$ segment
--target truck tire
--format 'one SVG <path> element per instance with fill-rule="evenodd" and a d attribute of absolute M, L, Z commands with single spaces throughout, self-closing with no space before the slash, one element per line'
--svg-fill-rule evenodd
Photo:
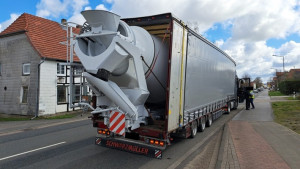
<path fill-rule="evenodd" d="M 210 114 L 212 113 L 208 114 L 207 118 L 208 116 L 206 123 L 206 127 L 210 127 L 212 124 L 212 114 Z"/>
<path fill-rule="evenodd" d="M 230 114 L 231 110 L 231 102 L 228 102 L 227 105 L 227 109 L 226 114 Z"/>
<path fill-rule="evenodd" d="M 196 136 L 197 132 L 197 122 L 195 119 L 191 124 L 191 136 L 189 137 L 194 138 Z"/>
<path fill-rule="evenodd" d="M 232 110 L 236 110 L 238 106 L 238 101 L 236 99 L 234 102 L 234 107 L 233 105 Z"/>
<path fill-rule="evenodd" d="M 203 116 L 202 118 L 201 116 L 199 123 L 200 121 L 198 129 L 201 133 L 202 132 L 205 130 L 206 122 L 205 116 Z"/>

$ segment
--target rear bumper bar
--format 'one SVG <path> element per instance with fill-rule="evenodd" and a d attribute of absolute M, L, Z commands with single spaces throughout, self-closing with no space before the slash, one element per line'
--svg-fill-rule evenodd
<path fill-rule="evenodd" d="M 96 137 L 95 142 L 96 145 L 100 145 L 106 147 L 120 150 L 137 154 L 143 155 L 154 158 L 161 159 L 162 157 L 162 151 L 161 149 L 146 145 L 133 142 L 130 142 L 112 138 L 108 138 Z"/>

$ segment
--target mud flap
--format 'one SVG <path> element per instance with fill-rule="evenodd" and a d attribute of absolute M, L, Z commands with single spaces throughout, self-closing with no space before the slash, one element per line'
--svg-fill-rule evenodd
<path fill-rule="evenodd" d="M 124 151 L 146 156 L 154 158 L 161 159 L 162 157 L 162 150 L 157 148 L 141 144 L 137 143 L 119 140 L 114 139 L 112 138 L 108 138 L 96 137 L 95 142 L 96 145 L 100 145 L 104 147 L 116 149 Z"/>

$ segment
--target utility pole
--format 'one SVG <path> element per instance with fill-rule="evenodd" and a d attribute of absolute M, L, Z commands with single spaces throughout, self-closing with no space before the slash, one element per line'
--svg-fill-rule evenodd
<path fill-rule="evenodd" d="M 284 56 L 274 55 L 271 56 L 282 57 L 283 59 L 283 72 L 285 72 L 284 60 Z"/>

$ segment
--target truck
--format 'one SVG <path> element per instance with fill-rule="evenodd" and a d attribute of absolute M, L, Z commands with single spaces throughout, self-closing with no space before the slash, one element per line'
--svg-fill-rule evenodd
<path fill-rule="evenodd" d="M 86 21 L 81 29 L 81 33 L 76 36 L 74 49 L 85 70 L 83 74 L 96 97 L 96 107 L 92 108 L 91 116 L 93 127 L 98 128 L 94 144 L 157 158 L 162 158 L 162 151 L 171 144 L 175 137 L 194 138 L 198 131 L 204 131 L 206 127 L 210 127 L 215 120 L 225 113 L 237 108 L 238 103 L 242 101 L 243 93 L 240 86 L 243 81 L 237 78 L 235 61 L 227 54 L 215 45 L 200 35 L 171 13 L 166 13 L 150 16 L 123 19 L 118 15 L 108 11 L 98 10 L 89 10 L 81 12 Z"/>

